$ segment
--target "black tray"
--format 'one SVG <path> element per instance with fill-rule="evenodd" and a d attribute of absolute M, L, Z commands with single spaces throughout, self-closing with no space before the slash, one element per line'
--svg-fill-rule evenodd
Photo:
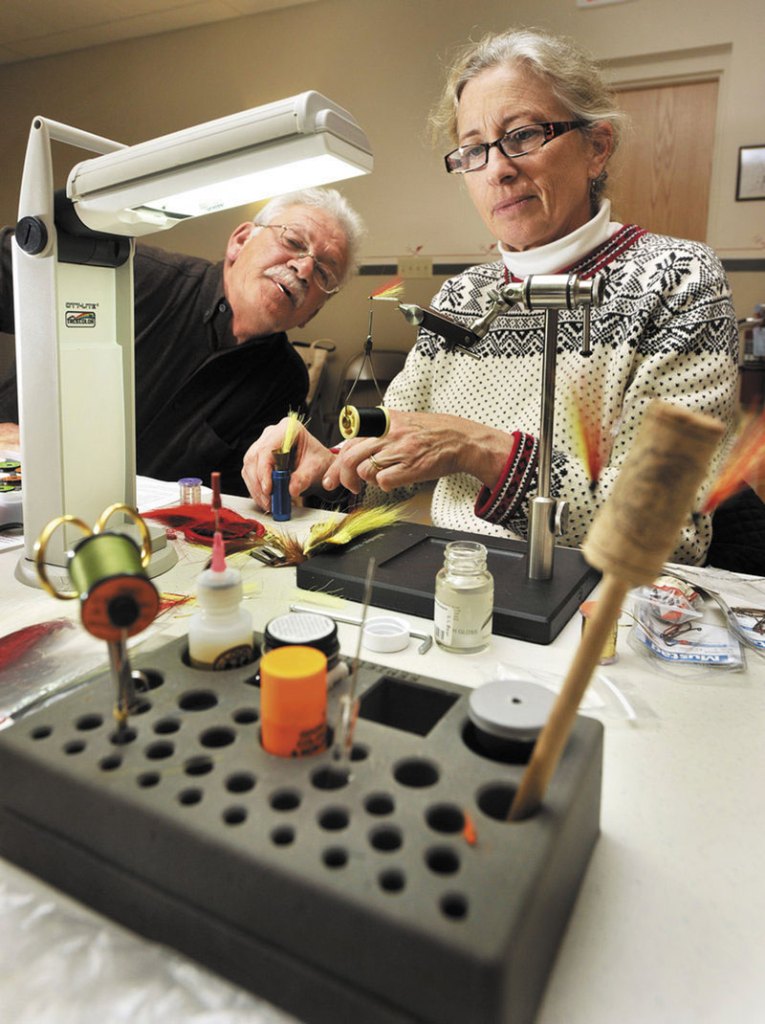
<path fill-rule="evenodd" d="M 400 524 L 357 539 L 344 547 L 319 553 L 297 567 L 297 583 L 300 588 L 328 591 L 358 602 L 362 602 L 369 557 L 374 556 L 376 561 L 372 593 L 372 605 L 433 619 L 435 578 L 444 561 L 444 547 L 450 540 L 463 539 L 479 541 L 488 548 L 488 569 L 494 576 L 495 594 L 493 629 L 495 634 L 547 645 L 556 637 L 600 579 L 600 574 L 586 563 L 579 549 L 555 548 L 553 578 L 544 581 L 528 580 L 527 575 L 527 545 L 521 541 L 465 533 L 419 524 Z"/>

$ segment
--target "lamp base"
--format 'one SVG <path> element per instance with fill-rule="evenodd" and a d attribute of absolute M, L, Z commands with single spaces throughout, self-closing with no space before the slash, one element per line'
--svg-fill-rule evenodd
<path fill-rule="evenodd" d="M 171 569 L 177 562 L 178 556 L 174 547 L 168 543 L 164 528 L 156 524 L 147 523 L 151 537 L 152 554 L 149 563 L 145 570 L 150 579 L 162 574 Z M 25 585 L 39 588 L 41 585 L 35 561 L 26 557 L 23 552 L 15 568 L 15 578 Z M 73 588 L 66 568 L 58 565 L 47 564 L 47 576 L 52 585 L 59 591 L 68 591 Z M 119 530 L 130 535 L 138 542 L 138 533 L 130 524 L 126 524 Z"/>
<path fill-rule="evenodd" d="M 321 589 L 361 602 L 363 598 L 368 560 L 374 556 L 376 564 L 371 599 L 372 605 L 433 619 L 435 576 L 443 564 L 445 544 L 456 539 L 470 539 L 484 544 L 488 552 L 488 568 L 493 573 L 495 587 L 493 629 L 496 634 L 539 644 L 552 642 L 599 580 L 600 574 L 587 563 L 578 549 L 556 547 L 552 579 L 534 580 L 528 578 L 528 546 L 522 541 L 463 533 L 421 524 L 399 524 L 372 535 L 362 536 L 343 548 L 319 553 L 297 567 L 297 584 L 304 589 Z"/>

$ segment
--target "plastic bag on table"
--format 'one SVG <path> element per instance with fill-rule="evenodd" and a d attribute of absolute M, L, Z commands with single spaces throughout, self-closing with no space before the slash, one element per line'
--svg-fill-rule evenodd
<path fill-rule="evenodd" d="M 61 617 L 28 625 L 0 637 L 0 728 L 11 723 L 12 718 L 56 695 L 64 693 L 83 683 L 88 675 L 106 664 L 107 652 L 105 644 L 85 632 L 77 622 L 69 618 Z"/>
<path fill-rule="evenodd" d="M 636 589 L 633 593 L 634 599 L 648 605 L 654 616 L 660 621 L 669 625 L 684 623 L 692 619 L 702 618 L 703 612 L 703 602 L 701 596 L 692 584 L 671 575 L 659 576 L 651 585 Z"/>
<path fill-rule="evenodd" d="M 615 681 L 609 667 L 597 667 L 593 675 L 579 707 L 579 713 L 591 716 L 610 723 L 625 723 L 632 726 L 648 721 L 655 721 L 656 715 L 636 688 L 626 681 Z M 490 670 L 482 669 L 481 674 L 487 683 L 496 680 L 521 680 L 537 683 L 557 694 L 563 685 L 565 673 L 555 673 L 535 668 L 531 669 L 499 662 Z"/>
<path fill-rule="evenodd" d="M 658 614 L 655 602 L 641 598 L 641 590 L 633 592 L 635 597 L 633 611 L 634 623 L 629 636 L 630 646 L 670 674 L 690 678 L 723 671 L 739 671 L 745 668 L 745 658 L 742 646 L 726 626 L 703 620 L 701 613 L 669 623 Z"/>
<path fill-rule="evenodd" d="M 173 950 L 141 938 L 9 864 L 0 862 L 0 1001 L 3 1021 L 14 1024 L 163 1024 L 299 1024 L 292 1016 L 221 978 Z"/>

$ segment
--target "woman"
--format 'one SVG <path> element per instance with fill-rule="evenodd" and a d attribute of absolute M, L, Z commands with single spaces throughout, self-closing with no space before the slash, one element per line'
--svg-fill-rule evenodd
<path fill-rule="evenodd" d="M 596 66 L 570 43 L 530 29 L 490 36 L 467 50 L 450 75 L 436 122 L 449 130 L 455 146 L 446 157 L 447 171 L 460 175 L 483 221 L 499 243 L 501 261 L 471 268 L 445 283 L 434 301 L 434 308 L 468 326 L 490 308 L 490 291 L 512 277 L 570 272 L 586 279 L 599 271 L 605 279 L 604 302 L 592 312 L 592 356 L 581 356 L 581 310 L 561 311 L 551 495 L 569 501 L 570 518 L 562 543 L 578 546 L 588 531 L 594 512 L 606 500 L 649 403 L 657 397 L 715 416 L 732 428 L 737 390 L 737 334 L 727 281 L 717 257 L 702 244 L 655 235 L 610 221 L 610 203 L 603 197 L 608 163 L 617 145 L 621 116 Z M 544 315 L 513 308 L 497 318 L 472 355 L 446 350 L 443 339 L 422 330 L 401 374 L 390 385 L 384 402 L 392 411 L 388 436 L 350 441 L 336 457 L 303 433 L 292 493 L 320 480 L 329 491 L 340 483 L 355 493 L 371 482 L 386 492 L 436 479 L 431 515 L 436 524 L 466 531 L 527 536 L 528 501 L 536 491 Z M 610 456 L 595 487 L 574 449 L 575 426 L 567 393 L 578 390 L 585 374 L 584 403 L 610 445 Z M 242 472 L 255 502 L 266 510 L 270 502 L 270 454 L 284 430 L 271 427 L 248 453 Z M 673 557 L 684 562 L 701 563 L 711 537 L 709 518 L 695 517 L 685 528 Z"/>

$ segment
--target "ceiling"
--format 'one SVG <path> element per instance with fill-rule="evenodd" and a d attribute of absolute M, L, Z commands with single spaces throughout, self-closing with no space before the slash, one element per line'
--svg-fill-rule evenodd
<path fill-rule="evenodd" d="M 308 3 L 317 0 L 0 0 L 0 65 L 72 51 L 126 39 L 148 36 Z"/>

